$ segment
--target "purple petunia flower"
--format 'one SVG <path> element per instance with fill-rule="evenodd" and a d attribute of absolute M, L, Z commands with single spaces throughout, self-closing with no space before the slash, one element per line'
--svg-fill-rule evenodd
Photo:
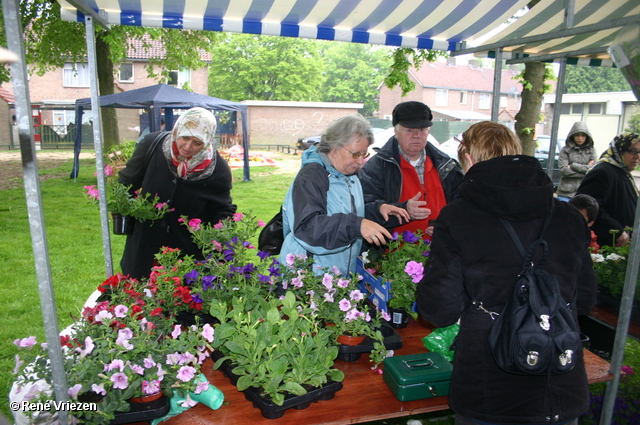
<path fill-rule="evenodd" d="M 258 278 L 261 283 L 269 283 L 270 281 L 270 277 L 265 275 L 259 274 L 258 273 Z"/>
<path fill-rule="evenodd" d="M 207 290 L 213 287 L 213 282 L 217 277 L 218 276 L 209 275 L 202 277 L 202 284 L 203 290 Z"/>
<path fill-rule="evenodd" d="M 351 308 L 351 304 L 349 300 L 345 299 L 341 299 L 343 300 L 340 300 L 339 305 L 340 310 L 344 312 L 347 311 Z"/>
<path fill-rule="evenodd" d="M 185 282 L 189 285 L 196 283 L 199 277 L 200 273 L 195 269 L 194 269 L 189 272 L 185 274 L 184 279 L 185 277 Z"/>
<path fill-rule="evenodd" d="M 118 372 L 113 375 L 112 375 L 110 379 L 113 383 L 113 388 L 116 389 L 126 389 L 128 386 L 128 380 L 127 376 L 123 373 L 122 372 Z"/>
<path fill-rule="evenodd" d="M 402 234 L 403 240 L 407 243 L 413 244 L 418 242 L 421 240 L 416 235 L 409 231 L 404 231 Z"/>
<path fill-rule="evenodd" d="M 268 252 L 264 251 L 258 251 L 257 256 L 262 260 L 263 260 L 271 255 Z"/>
<path fill-rule="evenodd" d="M 196 370 L 193 367 L 189 366 L 183 366 L 178 370 L 177 377 L 177 378 L 184 382 L 188 382 L 192 379 L 194 378 Z"/>

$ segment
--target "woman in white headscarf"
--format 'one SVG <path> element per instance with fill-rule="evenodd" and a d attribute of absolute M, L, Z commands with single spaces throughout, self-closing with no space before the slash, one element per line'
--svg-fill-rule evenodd
<path fill-rule="evenodd" d="M 148 134 L 137 146 L 126 166 L 119 174 L 119 181 L 126 185 L 131 185 L 134 190 L 141 188 L 142 192 L 159 196 L 161 202 L 167 202 L 172 211 L 152 224 L 136 222 L 133 235 L 128 236 L 121 262 L 122 272 L 138 279 L 149 276 L 156 253 L 164 246 L 181 249 L 184 254 L 202 258 L 202 253 L 192 241 L 188 229 L 177 220 L 182 216 L 201 219 L 205 223 L 216 224 L 219 220 L 232 216 L 236 209 L 230 194 L 232 183 L 230 168 L 217 151 L 214 137 L 217 125 L 214 115 L 205 109 L 197 107 L 188 110 L 180 116 L 171 132 L 156 132 Z"/>

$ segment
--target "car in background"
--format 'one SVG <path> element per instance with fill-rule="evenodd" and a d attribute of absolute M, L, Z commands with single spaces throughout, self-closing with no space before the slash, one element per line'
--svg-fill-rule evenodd
<path fill-rule="evenodd" d="M 546 172 L 549 159 L 550 144 L 551 140 L 550 136 L 540 135 L 534 141 L 536 142 L 536 146 L 534 156 L 540 163 L 544 171 Z M 554 164 L 551 179 L 555 187 L 557 188 L 561 177 L 560 173 L 558 160 L 560 151 L 565 146 L 565 139 L 559 138 L 556 144 L 556 148 L 554 158 Z"/>
<path fill-rule="evenodd" d="M 321 136 L 317 135 L 319 136 L 311 136 L 307 137 L 299 138 L 296 144 L 296 147 L 301 150 L 306 150 L 312 146 L 313 146 L 319 143 L 321 139 Z"/>

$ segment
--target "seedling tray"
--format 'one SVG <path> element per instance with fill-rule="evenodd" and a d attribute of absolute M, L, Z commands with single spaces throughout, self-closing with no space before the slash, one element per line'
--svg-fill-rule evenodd
<path fill-rule="evenodd" d="M 340 360 L 352 363 L 358 360 L 363 353 L 367 353 L 372 351 L 375 340 L 368 337 L 366 337 L 362 343 L 358 345 L 352 346 L 341 344 L 339 347 L 339 352 L 337 358 Z M 384 345 L 387 350 L 396 350 L 402 348 L 402 339 L 398 333 L 387 323 L 383 323 L 380 328 L 380 330 L 384 338 Z"/>
<path fill-rule="evenodd" d="M 293 408 L 299 410 L 307 408 L 314 402 L 330 400 L 334 397 L 336 392 L 343 388 L 342 382 L 329 381 L 321 387 L 312 389 L 302 396 L 287 395 L 283 404 L 280 406 L 274 403 L 268 398 L 262 397 L 260 388 L 250 387 L 243 391 L 246 399 L 253 403 L 254 407 L 260 409 L 263 417 L 270 419 L 277 419 L 282 417 L 286 410 Z M 233 385 L 236 385 L 239 377 L 231 372 L 235 366 L 228 360 L 221 364 L 219 369 L 229 378 Z M 211 356 L 214 362 L 224 356 L 216 349 Z"/>

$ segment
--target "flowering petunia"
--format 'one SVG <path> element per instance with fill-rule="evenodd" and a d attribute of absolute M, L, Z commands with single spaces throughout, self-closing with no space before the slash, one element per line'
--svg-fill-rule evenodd
<path fill-rule="evenodd" d="M 85 348 L 84 350 L 79 347 L 76 348 L 76 352 L 80 353 L 80 359 L 82 359 L 92 352 L 95 346 L 91 337 L 88 335 L 85 339 Z"/>
<path fill-rule="evenodd" d="M 176 325 L 175 324 L 174 329 L 171 334 L 172 338 L 176 339 L 180 336 L 181 332 L 181 327 L 180 325 Z"/>
<path fill-rule="evenodd" d="M 209 386 L 209 382 L 207 381 L 199 381 L 194 391 L 195 394 L 199 394 L 204 391 L 208 390 Z"/>
<path fill-rule="evenodd" d="M 391 317 L 387 311 L 381 311 L 382 318 L 386 321 L 391 321 Z"/>
<path fill-rule="evenodd" d="M 128 386 L 128 378 L 125 374 L 121 372 L 116 372 L 118 373 L 113 374 L 110 379 L 113 383 L 113 388 L 116 389 L 126 389 Z"/>
<path fill-rule="evenodd" d="M 326 289 L 331 289 L 333 286 L 333 277 L 331 274 L 327 273 L 323 274 L 322 283 L 324 285 Z"/>
<path fill-rule="evenodd" d="M 128 351 L 133 349 L 134 347 L 129 341 L 132 337 L 133 335 L 130 329 L 126 328 L 124 329 L 120 329 L 118 332 L 118 336 L 115 342 L 117 346 L 118 345 L 124 348 Z"/>
<path fill-rule="evenodd" d="M 188 226 L 189 226 L 191 230 L 196 230 L 194 231 L 200 230 L 202 221 L 203 220 L 196 218 L 189 220 Z"/>
<path fill-rule="evenodd" d="M 290 253 L 286 255 L 285 259 L 287 266 L 291 267 L 293 264 L 296 258 L 294 254 Z"/>
<path fill-rule="evenodd" d="M 346 288 L 349 286 L 350 282 L 349 280 L 341 278 L 339 278 L 337 282 L 337 286 L 341 288 Z"/>
<path fill-rule="evenodd" d="M 244 214 L 242 213 L 234 213 L 233 216 L 233 221 L 236 222 L 242 221 Z"/>
<path fill-rule="evenodd" d="M 213 342 L 214 336 L 214 328 L 208 323 L 203 326 L 202 330 L 202 334 L 205 339 L 209 342 Z"/>
<path fill-rule="evenodd" d="M 422 264 L 414 261 L 407 262 L 404 270 L 408 275 L 412 277 L 412 282 L 417 283 L 421 281 L 424 273 L 424 268 Z"/>
<path fill-rule="evenodd" d="M 98 385 L 96 384 L 92 384 L 91 388 L 94 393 L 101 395 L 106 395 L 106 391 L 104 387 L 104 383 L 102 383 Z"/>
<path fill-rule="evenodd" d="M 184 276 L 185 280 L 185 282 L 189 285 L 196 283 L 198 279 L 200 274 L 197 269 L 193 269 Z"/>
<path fill-rule="evenodd" d="M 156 366 L 156 363 L 151 356 L 150 354 L 149 356 L 144 359 L 143 360 L 143 366 L 148 369 L 152 367 Z"/>
<path fill-rule="evenodd" d="M 114 313 L 116 317 L 121 318 L 127 317 L 126 316 L 127 311 L 128 313 L 128 307 L 127 307 L 124 305 L 117 305 L 114 309 Z"/>
<path fill-rule="evenodd" d="M 196 370 L 193 367 L 189 366 L 183 366 L 178 370 L 177 377 L 177 378 L 184 382 L 188 382 L 194 378 Z"/>
<path fill-rule="evenodd" d="M 19 348 L 30 348 L 36 344 L 37 343 L 36 338 L 35 336 L 29 336 L 29 337 L 21 339 L 16 339 L 13 343 Z"/>
<path fill-rule="evenodd" d="M 364 299 L 364 294 L 359 290 L 358 289 L 350 291 L 350 299 L 353 301 L 359 301 Z"/>
<path fill-rule="evenodd" d="M 345 298 L 344 297 L 341 301 L 340 299 L 339 306 L 340 310 L 344 312 L 348 311 L 351 307 L 351 305 L 350 301 Z"/>
<path fill-rule="evenodd" d="M 258 220 L 258 227 L 265 227 L 266 225 L 266 224 L 263 220 L 259 219 Z"/>
<path fill-rule="evenodd" d="M 407 243 L 414 244 L 420 241 L 420 238 L 416 236 L 416 235 L 409 231 L 404 231 L 402 234 L 403 240 Z"/>
<path fill-rule="evenodd" d="M 207 275 L 209 276 L 204 276 L 202 279 L 202 286 L 203 290 L 207 290 L 211 288 L 213 285 L 214 280 L 218 277 L 213 275 Z"/>
<path fill-rule="evenodd" d="M 299 278 L 295 277 L 297 278 L 292 278 L 291 283 L 293 287 L 298 288 L 302 288 L 303 286 L 303 280 Z"/>
<path fill-rule="evenodd" d="M 181 358 L 180 354 L 176 352 L 177 353 L 167 354 L 166 359 L 167 357 L 166 364 L 171 365 L 175 365 L 180 363 Z"/>
<path fill-rule="evenodd" d="M 19 355 L 16 354 L 14 358 L 15 360 L 16 365 L 13 372 L 14 375 L 18 374 L 20 371 L 25 362 L 26 361 L 21 360 L 19 356 Z"/>
<path fill-rule="evenodd" d="M 144 368 L 142 366 L 135 364 L 130 364 L 129 366 L 133 372 L 138 374 L 142 376 L 145 372 Z"/>
<path fill-rule="evenodd" d="M 115 359 L 110 363 L 106 365 L 105 366 L 105 371 L 111 371 L 117 369 L 121 372 L 123 371 L 125 366 L 123 360 L 119 359 Z"/>
<path fill-rule="evenodd" d="M 99 198 L 99 192 L 95 185 L 90 185 L 92 186 L 83 186 L 86 192 L 86 195 L 92 200 L 98 200 Z"/>
<path fill-rule="evenodd" d="M 68 389 L 68 394 L 73 400 L 77 400 L 78 394 L 82 388 L 82 384 L 75 384 L 74 386 Z"/>
<path fill-rule="evenodd" d="M 147 395 L 154 394 L 158 393 L 160 390 L 160 382 L 156 380 L 146 381 L 146 380 L 142 382 L 142 392 Z"/>
<path fill-rule="evenodd" d="M 213 226 L 215 230 L 216 229 L 223 229 L 224 227 L 224 225 L 221 220 L 220 222 L 219 222 Z"/>
<path fill-rule="evenodd" d="M 157 203 L 155 206 L 156 209 L 162 209 L 169 206 L 168 205 L 168 204 L 163 202 L 161 203 Z"/>
<path fill-rule="evenodd" d="M 106 310 L 102 310 L 95 315 L 95 319 L 94 320 L 101 323 L 106 324 L 113 318 L 112 314 Z"/>
<path fill-rule="evenodd" d="M 198 403 L 196 401 L 192 400 L 188 392 L 185 399 L 185 401 L 180 405 L 184 408 L 189 408 L 194 406 Z"/>

